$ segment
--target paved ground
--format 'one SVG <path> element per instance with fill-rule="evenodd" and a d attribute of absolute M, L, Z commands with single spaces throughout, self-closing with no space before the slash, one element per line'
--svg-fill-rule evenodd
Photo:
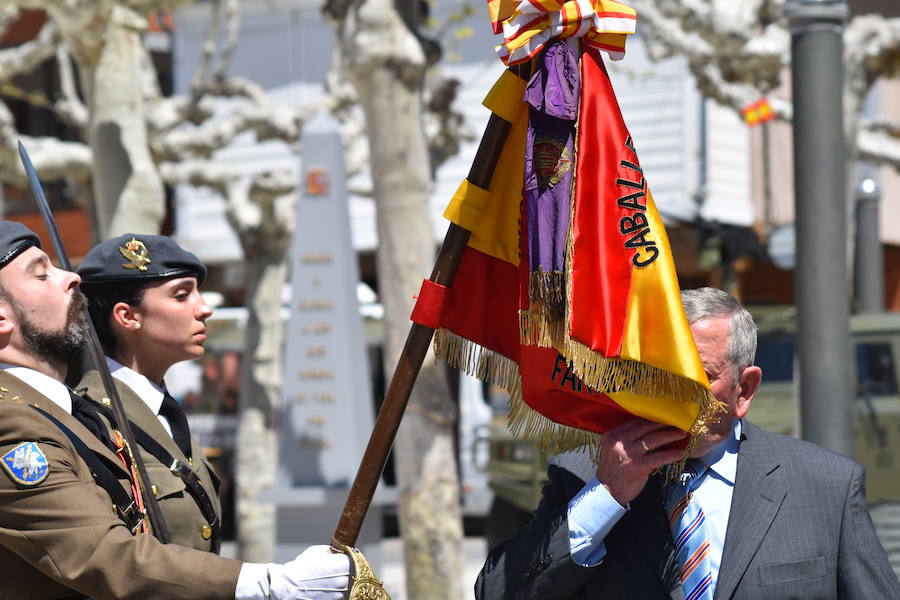
<path fill-rule="evenodd" d="M 405 588 L 404 573 L 402 557 L 402 545 L 399 538 L 386 538 L 382 543 L 382 556 L 384 565 L 381 572 L 377 574 L 383 581 L 392 600 L 414 600 L 407 597 Z M 486 544 L 484 538 L 472 538 L 464 539 L 464 576 L 463 587 L 465 591 L 464 600 L 474 600 L 473 588 L 476 577 L 482 566 L 486 555 Z"/>
<path fill-rule="evenodd" d="M 406 596 L 404 569 L 402 557 L 402 545 L 399 538 L 385 538 L 382 542 L 382 557 L 383 565 L 376 575 L 381 578 L 392 600 L 412 600 Z M 463 588 L 466 592 L 462 600 L 474 600 L 473 585 L 486 555 L 486 543 L 484 538 L 478 537 L 465 538 L 463 547 L 464 557 L 464 577 Z M 234 542 L 224 542 L 222 549 L 222 556 L 234 557 L 236 548 Z"/>

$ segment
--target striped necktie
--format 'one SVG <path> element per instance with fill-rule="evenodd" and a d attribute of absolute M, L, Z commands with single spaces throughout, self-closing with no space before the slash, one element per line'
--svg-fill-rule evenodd
<path fill-rule="evenodd" d="M 703 511 L 698 502 L 692 500 L 692 495 L 707 467 L 701 461 L 689 460 L 681 477 L 681 481 L 672 484 L 666 503 L 673 538 L 675 561 L 678 568 L 685 600 L 712 600 L 715 587 L 709 559 L 710 543 Z"/>

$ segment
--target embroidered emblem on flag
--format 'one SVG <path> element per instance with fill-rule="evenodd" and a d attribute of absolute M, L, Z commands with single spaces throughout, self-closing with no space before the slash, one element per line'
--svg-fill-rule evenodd
<path fill-rule="evenodd" d="M 23 485 L 37 485 L 45 479 L 49 472 L 49 465 L 46 457 L 36 442 L 23 442 L 2 456 L 0 460 L 4 469 L 13 481 Z"/>

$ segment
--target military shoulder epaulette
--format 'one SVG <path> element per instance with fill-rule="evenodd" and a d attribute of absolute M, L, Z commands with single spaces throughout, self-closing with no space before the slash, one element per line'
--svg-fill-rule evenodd
<path fill-rule="evenodd" d="M 5 387 L 0 387 L 0 401 L 8 400 L 9 402 L 20 404 L 24 402 L 22 398 L 13 391 Z"/>

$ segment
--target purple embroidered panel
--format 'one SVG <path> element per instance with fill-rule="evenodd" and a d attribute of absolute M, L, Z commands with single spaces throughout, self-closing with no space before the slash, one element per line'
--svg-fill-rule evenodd
<path fill-rule="evenodd" d="M 525 194 L 529 256 L 530 273 L 564 270 L 566 243 L 570 214 L 570 197 L 574 171 L 574 146 L 580 87 L 579 59 L 570 45 L 564 41 L 557 41 L 550 44 L 539 60 L 537 68 L 527 85 L 524 99 L 529 105 L 529 121 L 525 159 Z"/>

